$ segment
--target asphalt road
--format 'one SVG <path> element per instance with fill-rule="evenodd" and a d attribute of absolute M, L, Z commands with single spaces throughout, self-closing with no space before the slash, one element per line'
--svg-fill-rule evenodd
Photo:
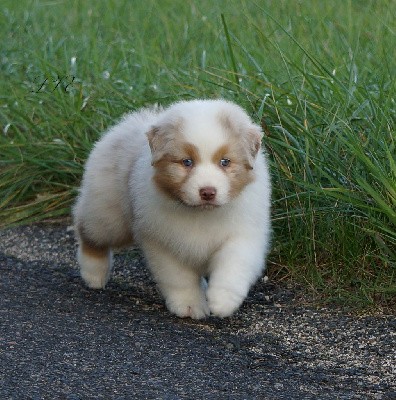
<path fill-rule="evenodd" d="M 254 288 L 241 310 L 234 317 L 223 320 L 212 318 L 202 321 L 182 320 L 170 315 L 164 307 L 139 253 L 123 253 L 116 255 L 115 274 L 106 291 L 87 290 L 80 280 L 74 256 L 76 246 L 72 231 L 64 224 L 43 224 L 0 231 L 0 399 L 82 399 L 371 399 L 396 399 L 396 316 L 359 316 L 334 310 L 305 307 L 296 301 L 291 291 L 261 280 Z"/>

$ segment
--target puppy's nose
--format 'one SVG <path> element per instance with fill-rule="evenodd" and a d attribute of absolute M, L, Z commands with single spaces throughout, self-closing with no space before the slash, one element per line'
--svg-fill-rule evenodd
<path fill-rule="evenodd" d="M 214 199 L 216 195 L 216 189 L 213 187 L 204 187 L 199 190 L 200 198 L 205 201 L 210 201 Z"/>

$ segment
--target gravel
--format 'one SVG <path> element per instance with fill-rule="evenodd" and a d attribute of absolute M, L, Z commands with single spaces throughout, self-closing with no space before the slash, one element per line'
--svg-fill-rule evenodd
<path fill-rule="evenodd" d="M 263 278 L 255 286 L 240 311 L 228 319 L 209 318 L 202 321 L 175 318 L 167 312 L 138 250 L 116 254 L 114 275 L 105 291 L 93 291 L 85 288 L 80 279 L 75 259 L 76 246 L 72 230 L 64 223 L 46 223 L 0 231 L 0 399 L 11 399 L 281 399 L 396 399 L 396 319 L 394 315 L 358 315 L 334 309 L 318 309 L 300 304 L 292 289 L 275 285 Z"/>

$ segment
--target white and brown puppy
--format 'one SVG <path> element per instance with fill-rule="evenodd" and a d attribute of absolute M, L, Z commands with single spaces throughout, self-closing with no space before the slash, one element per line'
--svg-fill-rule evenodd
<path fill-rule="evenodd" d="M 149 267 L 165 299 L 168 310 L 181 317 L 202 318 L 211 314 L 221 317 L 229 316 L 241 305 L 251 286 L 262 273 L 270 242 L 270 180 L 266 160 L 260 149 L 262 132 L 239 106 L 222 100 L 196 100 L 176 103 L 165 109 L 145 109 L 128 115 L 96 144 L 87 162 L 79 197 L 74 208 L 74 218 L 79 240 L 78 258 L 82 277 L 90 288 L 104 288 L 109 278 L 112 267 L 112 248 L 124 246 L 136 243 L 142 248 Z"/>

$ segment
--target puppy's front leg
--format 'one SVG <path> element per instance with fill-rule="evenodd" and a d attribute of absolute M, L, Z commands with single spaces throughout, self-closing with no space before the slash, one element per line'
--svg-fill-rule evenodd
<path fill-rule="evenodd" d="M 194 268 L 183 265 L 180 261 L 167 251 L 151 243 L 146 243 L 142 246 L 150 269 L 158 285 L 161 292 L 165 299 L 167 308 L 173 313 L 180 317 L 190 317 L 194 319 L 202 319 L 210 314 L 205 295 L 206 283 Z"/>
<path fill-rule="evenodd" d="M 210 310 L 213 315 L 220 317 L 225 317 L 229 316 L 235 312 L 243 302 L 247 295 L 251 286 L 261 274 L 264 266 L 264 255 L 265 247 L 253 237 L 252 240 L 238 240 L 228 241 L 213 257 L 210 264 L 210 273 L 209 286 L 207 292 L 207 297 Z"/>

